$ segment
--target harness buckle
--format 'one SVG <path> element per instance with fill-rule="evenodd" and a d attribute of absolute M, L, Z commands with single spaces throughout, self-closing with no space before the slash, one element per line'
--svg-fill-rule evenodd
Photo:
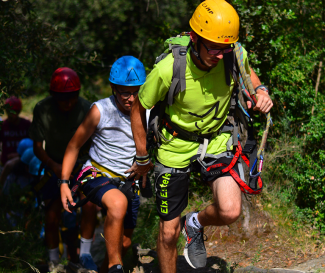
<path fill-rule="evenodd" d="M 197 136 L 191 135 L 189 138 L 190 141 L 196 141 L 200 138 Z"/>
<path fill-rule="evenodd" d="M 197 160 L 197 161 L 206 171 L 207 169 L 207 165 L 202 159 L 201 161 L 199 157 Z"/>
<path fill-rule="evenodd" d="M 179 53 L 181 56 L 185 56 L 187 54 L 187 50 L 183 48 L 180 48 Z"/>

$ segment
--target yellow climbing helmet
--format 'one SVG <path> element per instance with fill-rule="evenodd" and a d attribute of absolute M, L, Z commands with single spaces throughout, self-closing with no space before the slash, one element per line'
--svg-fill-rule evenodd
<path fill-rule="evenodd" d="M 237 13 L 233 7 L 228 3 L 224 0 L 206 0 L 199 5 L 196 9 L 189 23 L 194 32 L 196 32 L 200 36 L 210 41 L 217 43 L 228 44 L 235 43 L 239 38 L 239 17 Z"/>

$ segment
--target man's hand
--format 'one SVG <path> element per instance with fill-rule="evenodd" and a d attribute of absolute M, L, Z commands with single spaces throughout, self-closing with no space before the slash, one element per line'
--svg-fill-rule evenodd
<path fill-rule="evenodd" d="M 55 174 L 58 178 L 61 178 L 62 169 L 62 165 L 55 162 L 51 160 L 49 166 L 50 168 Z M 73 177 L 71 174 L 69 179 L 72 180 L 73 178 Z"/>
<path fill-rule="evenodd" d="M 135 161 L 129 170 L 125 171 L 125 174 L 130 173 L 131 173 L 129 177 L 131 178 L 135 176 L 135 180 L 139 180 L 140 177 L 143 176 L 142 184 L 142 188 L 145 188 L 146 184 L 147 173 L 155 166 L 150 162 L 148 165 L 142 166 L 138 166 Z"/>
<path fill-rule="evenodd" d="M 52 161 L 49 167 L 51 168 L 51 169 L 59 179 L 60 177 L 61 179 L 62 165 L 57 163 L 53 161 Z"/>
<path fill-rule="evenodd" d="M 76 203 L 74 203 L 69 186 L 65 183 L 64 183 L 60 185 L 61 199 L 63 207 L 65 210 L 71 213 L 71 212 L 68 207 L 68 200 L 72 206 L 76 205 Z"/>
<path fill-rule="evenodd" d="M 257 99 L 257 103 L 255 107 L 252 109 L 255 111 L 259 111 L 264 114 L 268 113 L 271 109 L 273 107 L 273 103 L 270 97 L 266 92 L 261 90 L 257 90 L 257 95 L 256 93 Z M 252 106 L 252 104 L 249 100 L 247 103 L 247 107 L 250 109 Z"/>

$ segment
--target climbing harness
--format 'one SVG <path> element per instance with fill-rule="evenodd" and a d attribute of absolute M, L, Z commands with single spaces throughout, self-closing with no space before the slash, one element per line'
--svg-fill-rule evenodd
<path fill-rule="evenodd" d="M 174 124 L 165 112 L 165 108 L 172 105 L 175 96 L 186 89 L 185 73 L 186 69 L 186 59 L 187 51 L 193 48 L 188 32 L 184 32 L 177 36 L 167 39 L 165 43 L 166 50 L 156 60 L 155 64 L 165 58 L 168 54 L 172 53 L 174 58 L 172 82 L 168 92 L 163 101 L 158 103 L 152 110 L 150 114 L 147 138 L 147 150 L 150 151 L 160 147 L 162 141 L 168 142 L 172 141 L 175 137 L 188 141 L 194 141 L 200 143 L 197 155 L 191 158 L 191 165 L 196 160 L 207 174 L 221 175 L 227 172 L 232 176 L 239 185 L 241 190 L 245 193 L 252 194 L 257 194 L 261 192 L 263 187 L 262 180 L 260 176 L 263 168 L 264 152 L 268 132 L 272 122 L 270 113 L 266 114 L 267 122 L 263 135 L 261 144 L 257 152 L 257 143 L 254 137 L 253 124 L 252 119 L 240 102 L 239 98 L 240 90 L 246 99 L 250 101 L 253 107 L 256 105 L 257 101 L 256 93 L 251 82 L 250 75 L 246 73 L 243 60 L 243 49 L 240 43 L 235 42 L 233 52 L 225 53 L 223 57 L 225 69 L 226 83 L 229 87 L 231 85 L 231 76 L 237 85 L 234 89 L 230 103 L 229 116 L 234 117 L 234 125 L 228 119 L 218 131 L 211 134 L 199 134 L 187 131 Z M 227 144 L 227 149 L 230 151 L 232 146 L 234 152 L 225 152 L 220 155 L 212 155 L 206 153 L 209 141 L 223 132 L 230 132 L 232 135 Z M 247 131 L 248 136 L 244 149 L 239 142 L 239 121 Z M 240 156 L 249 168 L 250 172 L 248 183 L 245 180 L 242 164 L 239 160 Z M 218 163 L 217 160 L 225 156 L 232 159 L 229 165 L 222 163 Z M 161 132 L 164 127 L 172 137 L 171 139 L 166 139 Z M 214 162 L 208 164 L 203 160 L 206 158 L 214 159 Z M 176 169 L 164 167 L 164 172 L 170 172 Z M 239 174 L 232 168 L 238 163 Z"/>
<path fill-rule="evenodd" d="M 112 178 L 108 177 L 104 172 L 92 166 L 88 166 L 83 169 L 79 174 L 76 180 L 76 184 L 72 187 L 71 192 L 72 198 L 80 187 L 81 191 L 83 185 L 98 177 L 107 177 L 107 181 L 97 186 L 93 189 L 87 195 L 84 199 L 78 201 L 74 207 L 68 200 L 68 206 L 69 210 L 75 209 L 84 205 L 103 187 L 109 184 L 113 184 L 123 193 L 124 193 L 129 202 L 133 200 L 135 195 L 136 190 L 136 182 L 132 179 L 126 179 L 125 181 L 121 181 L 120 177 Z"/>

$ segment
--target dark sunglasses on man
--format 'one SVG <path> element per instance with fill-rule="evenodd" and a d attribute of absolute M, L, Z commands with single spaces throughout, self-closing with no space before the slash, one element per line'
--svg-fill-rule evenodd
<path fill-rule="evenodd" d="M 228 53 L 232 51 L 233 51 L 233 47 L 231 47 L 223 49 L 209 49 L 201 40 L 201 42 L 207 51 L 208 54 L 211 55 L 219 55 L 221 53 L 223 54 Z"/>

